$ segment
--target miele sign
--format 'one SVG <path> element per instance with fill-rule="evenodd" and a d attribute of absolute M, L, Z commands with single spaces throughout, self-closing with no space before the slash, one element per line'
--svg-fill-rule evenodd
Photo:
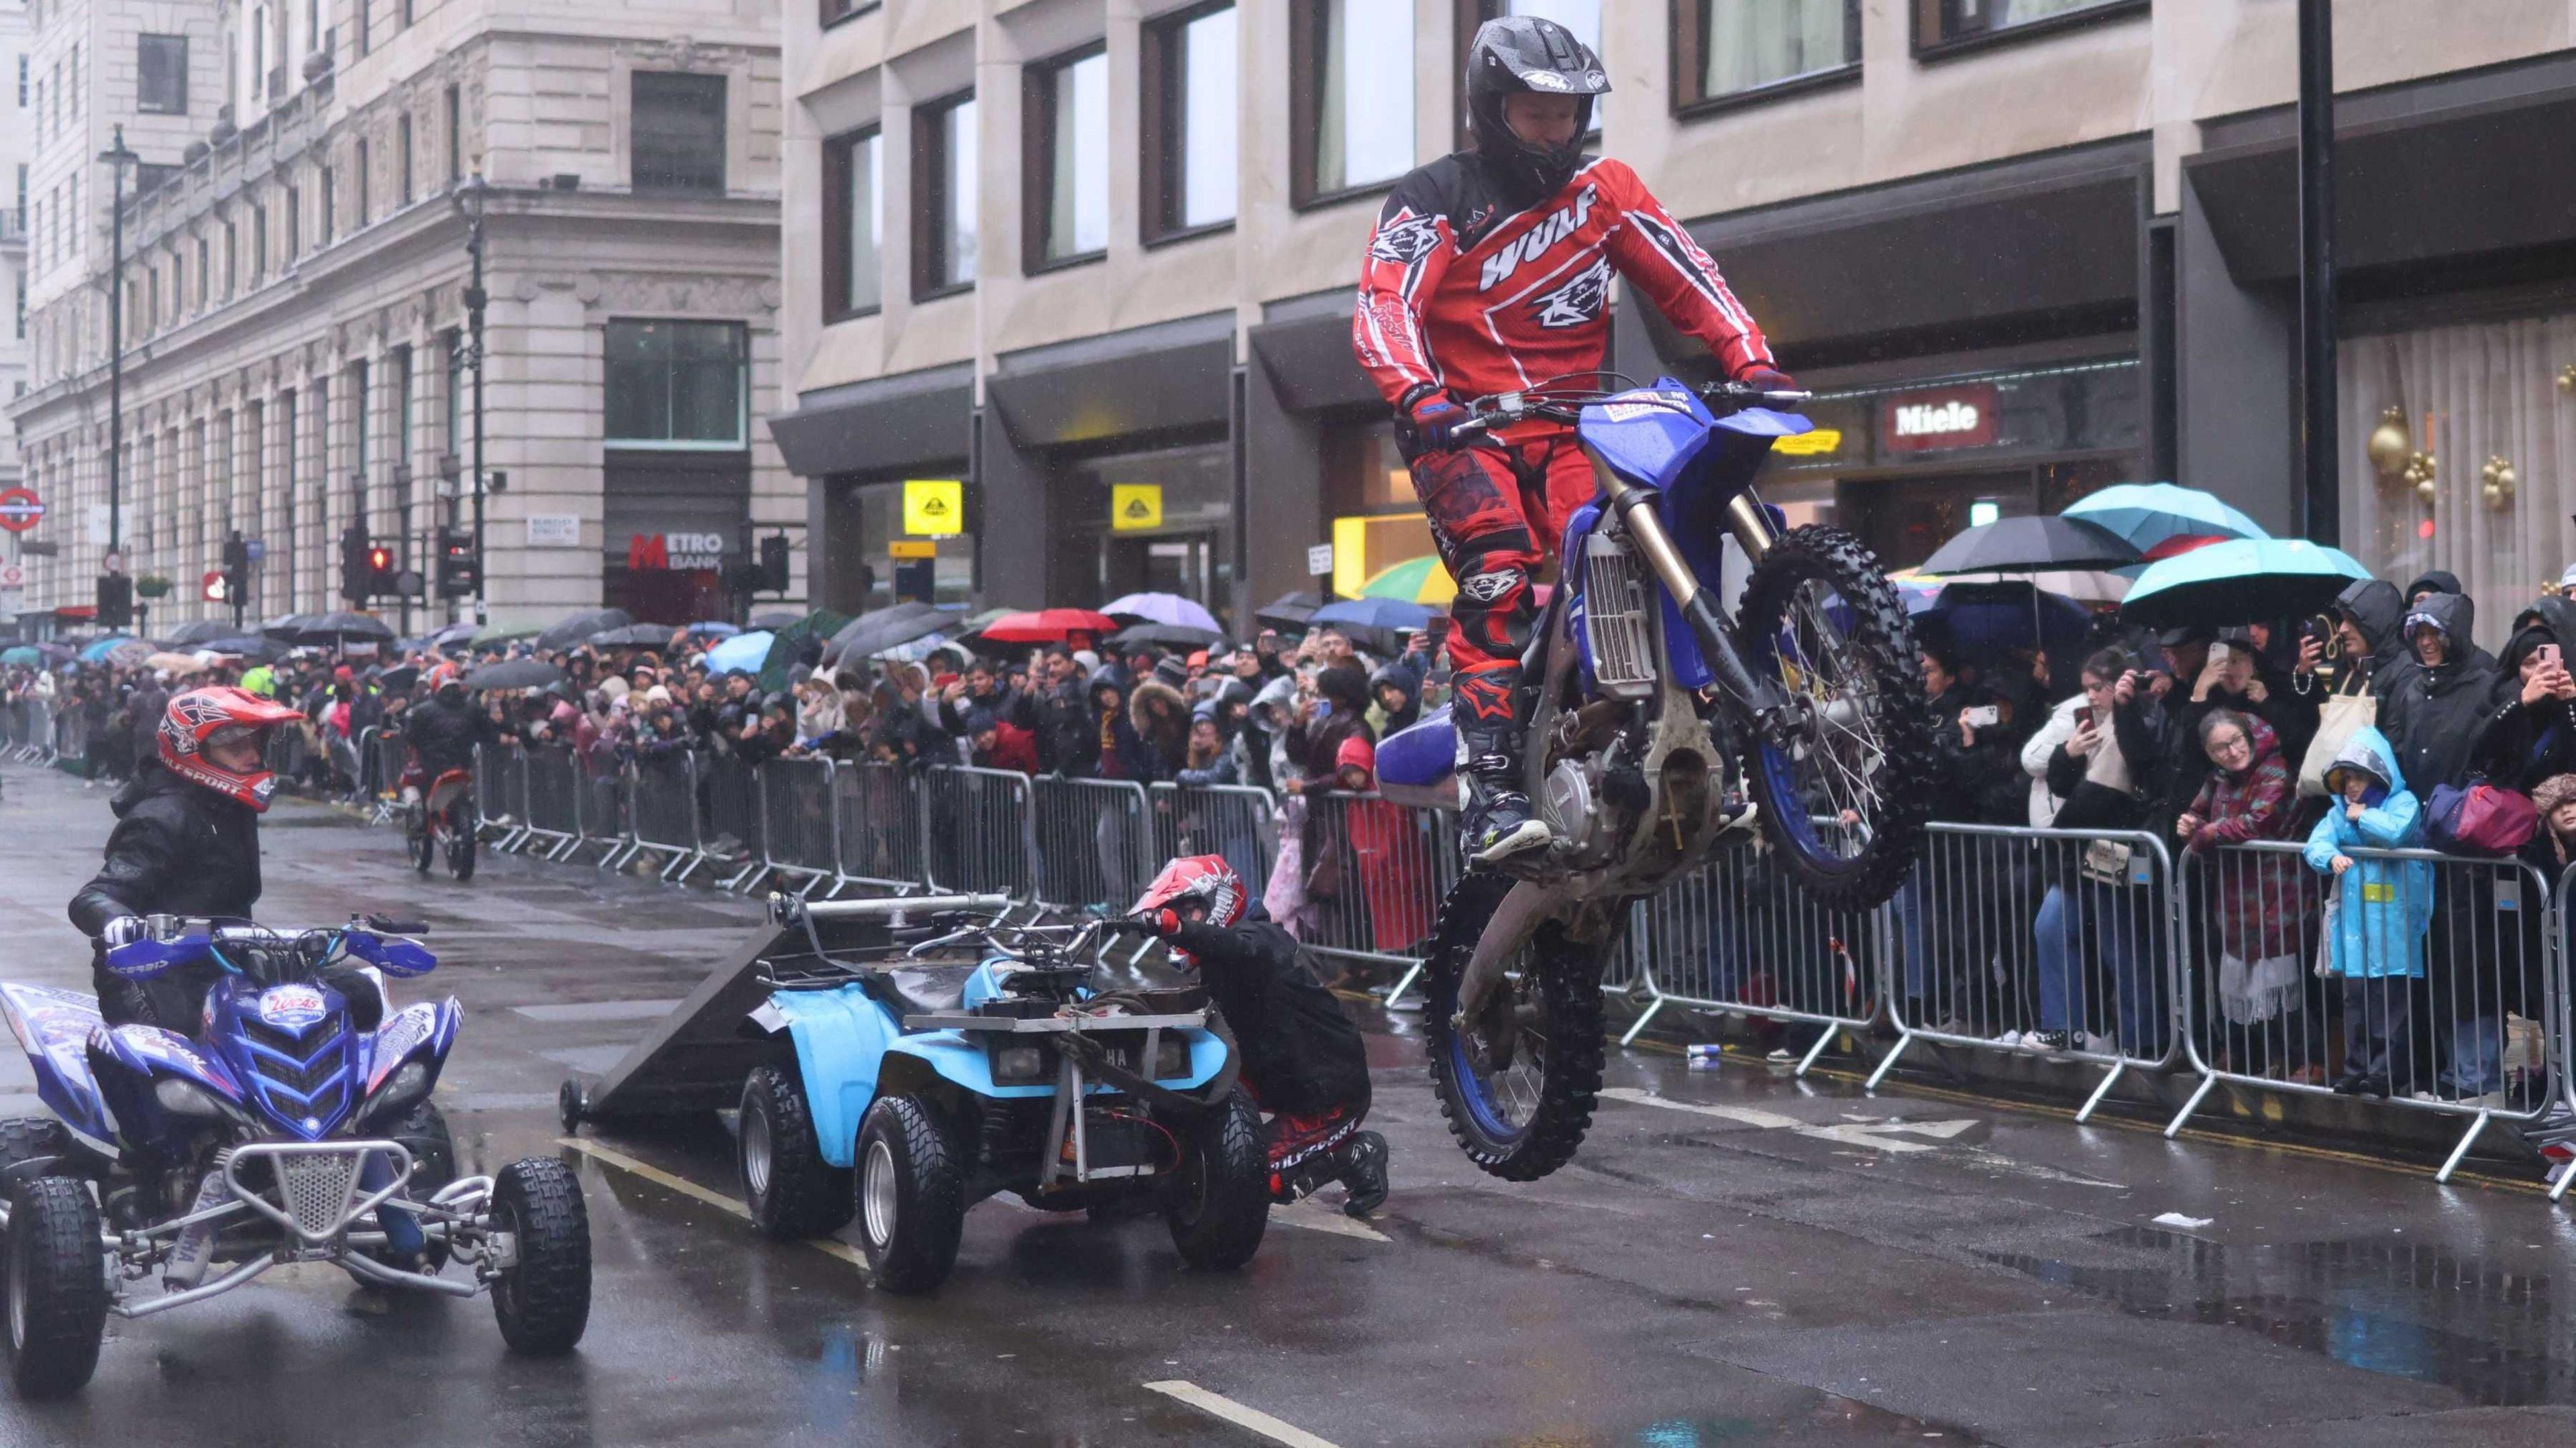
<path fill-rule="evenodd" d="M 1891 451 L 1916 451 L 1992 445 L 1996 440 L 1996 389 L 1990 384 L 1979 384 L 1889 395 L 1881 401 L 1880 436 L 1884 448 Z"/>

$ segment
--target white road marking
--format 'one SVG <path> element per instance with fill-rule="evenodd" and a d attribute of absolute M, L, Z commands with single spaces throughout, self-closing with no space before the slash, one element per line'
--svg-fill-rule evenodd
<path fill-rule="evenodd" d="M 1608 1088 L 1599 1093 L 1603 1098 L 1724 1119 L 1764 1130 L 1784 1130 L 1802 1136 L 1893 1153 L 1906 1153 L 1936 1150 L 1933 1144 L 1895 1139 L 1898 1133 L 1921 1135 L 1947 1141 L 1979 1123 L 1973 1118 L 1929 1122 L 1869 1121 L 1836 1125 L 1813 1125 L 1796 1118 L 1754 1108 L 1682 1102 L 1637 1088 Z"/>
<path fill-rule="evenodd" d="M 557 1144 L 578 1151 L 593 1159 L 749 1221 L 749 1209 L 735 1198 L 590 1141 L 573 1137 L 557 1138 Z M 804 1239 L 803 1244 L 858 1268 L 863 1274 L 867 1269 L 864 1254 L 848 1244 L 829 1237 Z"/>
<path fill-rule="evenodd" d="M 1184 1380 L 1168 1380 L 1142 1384 L 1146 1389 L 1160 1393 L 1291 1448 L 1338 1448 L 1332 1442 L 1287 1423 L 1275 1417 Z"/>
<path fill-rule="evenodd" d="M 510 1011 L 528 1019 L 544 1022 L 616 1022 L 659 1019 L 683 1003 L 678 999 L 661 999 L 527 1005 L 511 1006 Z"/>
<path fill-rule="evenodd" d="M 1273 1223 L 1319 1232 L 1384 1243 L 1392 1242 L 1390 1237 L 1363 1221 L 1349 1217 L 1336 1208 L 1328 1208 L 1310 1198 L 1288 1206 L 1274 1206 L 1269 1217 Z"/>

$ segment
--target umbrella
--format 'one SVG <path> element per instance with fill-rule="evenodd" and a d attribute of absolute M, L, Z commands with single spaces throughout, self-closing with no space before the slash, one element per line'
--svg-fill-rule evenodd
<path fill-rule="evenodd" d="M 660 647 L 668 644 L 674 631 L 665 625 L 647 624 L 633 624 L 601 631 L 590 636 L 588 642 L 597 647 Z"/>
<path fill-rule="evenodd" d="M 725 621 L 708 620 L 689 624 L 683 632 L 703 638 L 721 639 L 734 637 L 744 631 L 740 627 Z M 787 623 L 791 624 L 801 619 L 802 615 L 790 617 Z"/>
<path fill-rule="evenodd" d="M 124 643 L 140 643 L 129 634 L 110 634 L 101 637 L 81 647 L 78 653 L 80 659 L 87 662 L 102 662 L 107 660 L 112 651 Z"/>
<path fill-rule="evenodd" d="M 155 652 L 142 661 L 142 667 L 154 670 L 165 670 L 177 674 L 193 673 L 207 666 L 193 655 L 165 652 Z"/>
<path fill-rule="evenodd" d="M 775 635 L 768 631 L 756 631 L 736 635 L 721 642 L 706 652 L 705 662 L 710 674 L 757 673 L 763 666 Z"/>
<path fill-rule="evenodd" d="M 1108 603 L 1101 611 L 1117 618 L 1144 623 L 1184 626 L 1222 635 L 1217 622 L 1207 609 L 1194 601 L 1170 593 L 1148 592 L 1130 594 Z"/>
<path fill-rule="evenodd" d="M 548 650 L 569 648 L 600 632 L 632 625 L 636 621 L 625 610 L 616 608 L 600 608 L 575 613 L 542 630 L 536 637 L 537 647 Z"/>
<path fill-rule="evenodd" d="M 253 658 L 265 662 L 273 662 L 285 656 L 289 649 L 280 641 L 260 636 L 236 635 L 208 640 L 197 647 L 200 654 L 217 654 Z"/>
<path fill-rule="evenodd" d="M 826 643 L 820 663 L 825 667 L 836 667 L 842 660 L 868 657 L 884 649 L 951 628 L 956 617 L 925 603 L 909 600 L 853 618 L 834 633 Z"/>
<path fill-rule="evenodd" d="M 811 615 L 803 611 L 786 609 L 771 609 L 753 614 L 749 621 L 753 628 L 777 630 L 790 627 Z M 696 632 L 696 625 L 691 630 Z"/>
<path fill-rule="evenodd" d="M 1961 574 L 1921 580 L 1937 586 L 1958 583 L 2026 583 L 2044 593 L 2053 594 L 2086 605 L 2114 604 L 2125 597 L 2132 585 L 2135 567 L 2125 571 L 2083 570 L 2059 570 L 2006 574 L 1998 572 Z"/>
<path fill-rule="evenodd" d="M 162 642 L 173 647 L 184 645 L 199 645 L 208 640 L 230 636 L 238 631 L 231 623 L 211 619 L 190 622 L 182 625 L 167 635 Z"/>
<path fill-rule="evenodd" d="M 1421 628 L 1440 611 L 1424 604 L 1389 598 L 1373 597 L 1337 601 L 1317 609 L 1310 620 L 1312 625 L 1349 624 L 1399 632 Z"/>
<path fill-rule="evenodd" d="M 1952 583 L 1942 590 L 1933 606 L 1917 614 L 1917 627 L 1944 631 L 1964 662 L 2000 663 L 2015 649 L 2035 649 L 2062 656 L 2081 650 L 2091 627 L 2091 614 L 2081 603 L 2016 581 L 1990 583 Z"/>
<path fill-rule="evenodd" d="M 414 664 L 401 664 L 383 670 L 375 682 L 386 692 L 398 692 L 407 691 L 418 681 L 421 671 L 419 666 Z"/>
<path fill-rule="evenodd" d="M 462 681 L 469 690 L 513 690 L 549 687 L 566 679 L 563 670 L 552 664 L 538 659 L 514 659 L 491 664 L 467 674 Z"/>
<path fill-rule="evenodd" d="M 1256 620 L 1278 628 L 1303 629 L 1324 600 L 1312 590 L 1301 590 L 1285 594 L 1255 611 Z"/>
<path fill-rule="evenodd" d="M 1969 529 L 1950 539 L 1919 567 L 1924 574 L 2020 573 L 2121 567 L 2141 561 L 2141 551 L 2110 530 L 2085 520 L 2060 517 L 2016 517 Z"/>
<path fill-rule="evenodd" d="M 20 645 L 0 650 L 0 666 L 41 666 L 46 656 L 37 648 L 30 645 Z"/>
<path fill-rule="evenodd" d="M 1122 650 L 1144 645 L 1191 650 L 1211 647 L 1223 640 L 1222 632 L 1213 629 L 1163 623 L 1146 623 L 1132 625 L 1109 636 L 1107 643 Z"/>
<path fill-rule="evenodd" d="M 990 641 L 1026 643 L 1062 641 L 1077 632 L 1104 637 L 1120 628 L 1117 621 L 1094 611 L 1071 608 L 1052 608 L 1029 613 L 1010 615 L 984 628 L 981 635 Z"/>
<path fill-rule="evenodd" d="M 314 645 L 328 644 L 345 645 L 353 640 L 365 642 L 392 642 L 395 631 L 381 620 L 369 615 L 346 611 L 295 617 L 287 642 Z M 272 637 L 280 636 L 276 629 L 264 627 L 263 632 Z"/>
<path fill-rule="evenodd" d="M 2193 625 L 2216 627 L 2324 613 L 2346 587 L 2373 575 L 2341 550 L 2298 539 L 2237 539 L 2205 547 L 2147 566 L 2120 607 L 2122 620 L 2142 627 L 2162 629 Z"/>
<path fill-rule="evenodd" d="M 2104 527 L 2140 550 L 2149 550 L 2177 536 L 2264 539 L 2270 535 L 2241 512 L 2207 492 L 2166 483 L 2116 485 L 2098 491 L 2063 509 L 2061 517 L 2082 519 Z"/>
<path fill-rule="evenodd" d="M 1438 556 L 1426 554 L 1397 563 L 1368 578 L 1358 590 L 1361 597 L 1390 598 L 1443 607 L 1447 606 L 1456 596 L 1455 583 Z"/>

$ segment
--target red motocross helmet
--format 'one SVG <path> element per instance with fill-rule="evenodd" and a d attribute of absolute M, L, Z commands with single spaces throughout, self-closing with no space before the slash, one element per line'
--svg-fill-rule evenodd
<path fill-rule="evenodd" d="M 164 765 L 187 781 L 264 812 L 275 789 L 275 776 L 263 764 L 244 774 L 225 769 L 207 753 L 207 745 L 232 731 L 244 731 L 264 748 L 266 732 L 276 725 L 302 720 L 301 712 L 235 687 L 206 687 L 172 697 L 158 731 L 159 754 Z"/>
<path fill-rule="evenodd" d="M 1191 904 L 1205 905 L 1205 924 L 1228 928 L 1238 923 L 1246 913 L 1248 897 L 1244 883 L 1223 857 L 1214 854 L 1175 858 L 1158 875 L 1128 913 L 1130 917 L 1151 917 Z M 1195 965 L 1188 953 L 1175 950 L 1173 954 Z"/>

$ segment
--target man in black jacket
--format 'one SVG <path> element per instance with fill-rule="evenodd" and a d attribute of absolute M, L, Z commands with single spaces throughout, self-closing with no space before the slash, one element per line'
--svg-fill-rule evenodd
<path fill-rule="evenodd" d="M 432 674 L 433 698 L 409 710 L 406 734 L 414 756 L 430 782 L 449 769 L 471 768 L 476 746 L 503 742 L 503 734 L 489 715 L 469 703 L 465 687 L 453 664 L 441 664 Z"/>
<path fill-rule="evenodd" d="M 156 914 L 246 919 L 262 891 L 256 826 L 274 791 L 274 777 L 261 762 L 269 730 L 304 717 L 298 712 L 233 687 L 192 690 L 169 701 L 157 737 L 157 747 L 110 803 L 117 817 L 100 870 L 69 901 L 69 919 L 97 943 L 93 981 L 108 1024 L 161 1024 L 184 1032 L 195 1028 L 201 998 L 218 968 L 210 964 L 173 971 L 147 983 L 127 981 L 104 968 L 105 951 L 143 936 L 145 916 Z"/>
<path fill-rule="evenodd" d="M 1243 925 L 1248 889 L 1220 855 L 1174 859 L 1147 889 L 1118 928 L 1161 939 L 1183 963 L 1195 969 L 1237 1040 L 1240 1080 L 1271 1119 L 1268 1145 L 1273 1199 L 1284 1205 L 1337 1180 L 1346 1186 L 1345 1214 L 1362 1218 L 1384 1202 L 1388 1190 L 1386 1141 L 1376 1132 L 1358 1130 L 1371 1102 L 1371 1086 L 1363 1037 L 1301 958 L 1295 938 L 1267 920 Z"/>

